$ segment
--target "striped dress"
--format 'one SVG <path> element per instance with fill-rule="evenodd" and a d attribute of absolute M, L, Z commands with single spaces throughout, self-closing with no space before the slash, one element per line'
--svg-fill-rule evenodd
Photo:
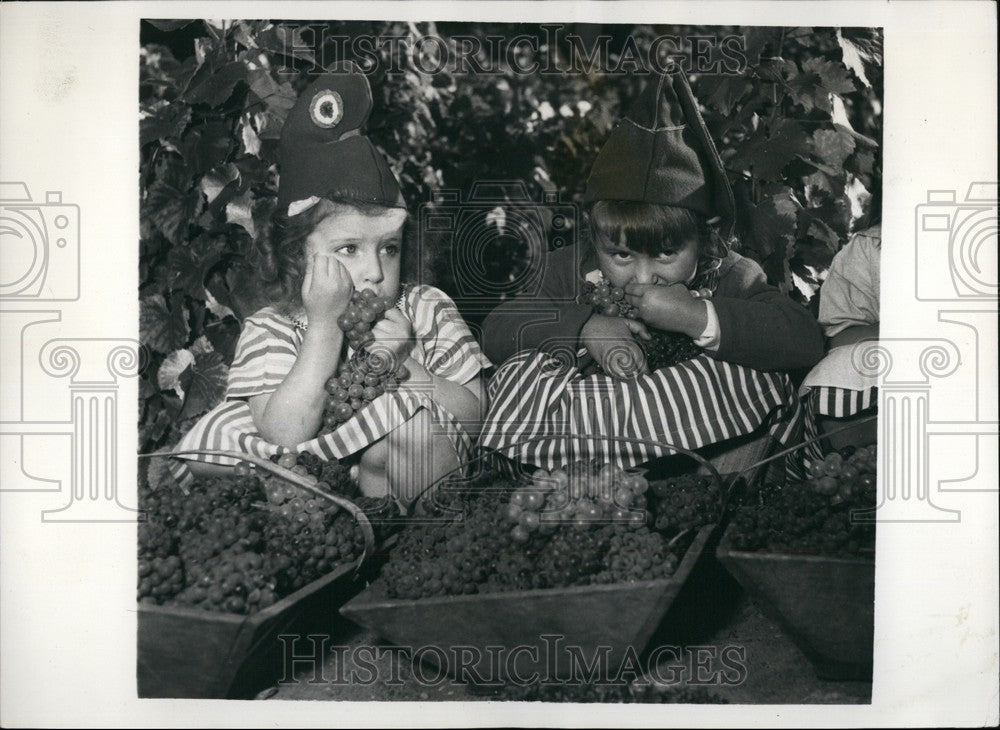
<path fill-rule="evenodd" d="M 247 401 L 250 397 L 275 392 L 294 364 L 305 333 L 274 308 L 264 308 L 247 319 L 237 345 L 224 401 L 204 415 L 176 446 L 175 451 L 197 449 L 234 450 L 266 458 L 287 451 L 308 451 L 327 459 L 347 457 L 374 443 L 412 418 L 422 408 L 427 409 L 437 427 L 450 438 L 463 462 L 469 457 L 473 443 L 460 422 L 432 399 L 430 383 L 408 382 L 407 386 L 381 395 L 333 431 L 288 449 L 268 442 L 259 435 Z M 398 308 L 412 323 L 415 339 L 411 356 L 431 373 L 465 385 L 491 365 L 452 301 L 445 293 L 433 287 L 422 285 L 413 287 L 399 300 Z M 184 482 L 192 477 L 183 462 L 172 460 L 177 478 Z M 201 461 L 230 465 L 233 460 L 214 456 L 198 456 Z"/>

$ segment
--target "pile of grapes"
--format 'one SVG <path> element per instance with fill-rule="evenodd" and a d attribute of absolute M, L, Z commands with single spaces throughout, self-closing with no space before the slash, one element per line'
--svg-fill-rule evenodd
<path fill-rule="evenodd" d="M 809 466 L 809 477 L 806 482 L 777 487 L 765 487 L 756 494 L 750 495 L 738 506 L 733 518 L 730 533 L 733 546 L 739 550 L 786 552 L 814 554 L 874 555 L 875 523 L 871 514 L 876 506 L 876 446 L 849 447 L 827 454 L 824 459 Z M 867 520 L 861 513 L 869 513 Z"/>
<path fill-rule="evenodd" d="M 331 432 L 365 406 L 387 391 L 391 390 L 408 377 L 409 373 L 405 366 L 387 352 L 370 352 L 364 348 L 375 340 L 371 328 L 394 303 L 390 297 L 378 297 L 372 289 L 353 292 L 351 301 L 344 313 L 338 318 L 338 324 L 345 333 L 348 343 L 354 352 L 351 358 L 339 368 L 338 373 L 326 382 L 327 399 L 325 403 L 323 424 L 319 435 Z"/>
<path fill-rule="evenodd" d="M 499 701 L 598 703 L 727 704 L 728 700 L 703 687 L 663 686 L 647 682 L 601 684 L 584 682 L 552 683 L 535 682 L 524 684 L 508 684 L 498 688 L 479 688 L 472 685 L 466 687 L 471 694 L 480 695 L 486 694 Z"/>
<path fill-rule="evenodd" d="M 655 483 L 651 491 L 644 477 L 615 468 L 580 462 L 569 467 L 551 472 L 536 472 L 527 486 L 516 485 L 498 474 L 486 473 L 476 482 L 454 490 L 445 484 L 439 497 L 447 503 L 434 520 L 412 525 L 401 531 L 388 563 L 381 569 L 388 598 L 417 599 L 440 596 L 632 582 L 672 576 L 698 528 L 716 521 L 718 513 L 717 501 L 707 508 L 715 489 L 704 480 L 691 479 L 683 504 L 691 506 L 681 517 L 661 519 L 669 510 L 670 483 Z"/>
<path fill-rule="evenodd" d="M 258 477 L 248 465 L 239 465 L 233 478 L 199 480 L 185 493 L 173 483 L 156 489 L 140 488 L 140 508 L 147 518 L 138 529 L 138 601 L 148 604 L 188 606 L 210 611 L 249 615 L 270 606 L 283 597 L 345 563 L 356 562 L 364 549 L 364 536 L 354 517 L 331 502 L 272 476 Z M 324 490 L 351 497 L 356 490 L 343 465 L 306 454 L 281 456 L 280 461 Z"/>
<path fill-rule="evenodd" d="M 648 367 L 652 371 L 687 361 L 699 355 L 703 351 L 685 334 L 649 328 L 652 340 L 636 339 L 645 356 Z M 625 298 L 624 290 L 618 287 L 612 287 L 603 279 L 596 284 L 586 281 L 577 300 L 580 304 L 593 307 L 596 313 L 606 316 L 616 316 L 634 319 L 638 318 L 638 312 Z"/>

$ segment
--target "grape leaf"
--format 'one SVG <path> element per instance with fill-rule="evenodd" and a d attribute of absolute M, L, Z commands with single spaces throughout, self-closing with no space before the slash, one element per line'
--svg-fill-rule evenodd
<path fill-rule="evenodd" d="M 758 205 L 749 204 L 740 219 L 744 220 L 741 240 L 762 259 L 771 256 L 775 251 L 782 250 L 793 241 L 796 228 L 798 206 L 790 195 L 790 191 L 786 187 L 786 192 L 768 196 Z"/>
<path fill-rule="evenodd" d="M 158 139 L 180 136 L 191 119 L 191 111 L 189 107 L 181 102 L 175 102 L 166 105 L 151 115 L 140 120 L 140 147 Z"/>
<path fill-rule="evenodd" d="M 181 384 L 186 394 L 179 418 L 184 419 L 197 417 L 221 402 L 226 390 L 228 369 L 219 353 L 213 351 L 195 355 L 195 363 L 181 376 Z"/>
<path fill-rule="evenodd" d="M 206 104 L 215 107 L 228 100 L 237 84 L 246 80 L 247 69 L 244 63 L 234 61 L 226 64 L 218 69 L 210 69 L 206 74 L 199 73 L 192 82 L 192 87 L 187 90 L 184 95 L 185 100 L 191 104 Z M 202 50 L 203 55 L 211 51 Z M 197 39 L 205 42 L 209 39 Z"/>
<path fill-rule="evenodd" d="M 846 159 L 855 150 L 855 143 L 851 135 L 838 129 L 820 129 L 814 132 L 812 139 L 814 153 L 821 161 L 836 169 L 842 168 Z"/>
<path fill-rule="evenodd" d="M 168 308 L 165 298 L 160 293 L 142 298 L 140 305 L 140 340 L 155 351 L 165 354 L 184 347 L 190 333 L 186 313 L 179 300 L 175 299 L 173 308 Z"/>
<path fill-rule="evenodd" d="M 184 399 L 184 391 L 181 385 L 181 375 L 195 363 L 195 357 L 189 349 L 179 349 L 169 354 L 162 362 L 157 373 L 157 383 L 160 390 L 173 390 L 180 398 Z"/>
<path fill-rule="evenodd" d="M 769 135 L 762 124 L 752 136 L 739 148 L 729 162 L 729 169 L 738 171 L 749 169 L 759 180 L 770 181 L 779 180 L 786 165 L 797 156 L 809 152 L 809 139 L 799 123 L 790 119 L 780 119 Z"/>
<path fill-rule="evenodd" d="M 846 69 L 841 63 L 818 57 L 806 59 L 802 66 L 802 71 L 789 78 L 786 85 L 793 99 L 802 105 L 807 113 L 817 108 L 827 112 L 831 112 L 830 94 L 840 94 L 852 92 L 855 88 Z"/>
<path fill-rule="evenodd" d="M 248 190 L 243 194 L 232 199 L 226 206 L 226 217 L 228 222 L 234 224 L 242 226 L 253 238 L 256 234 L 256 231 L 252 207 L 254 198 L 252 191 Z"/>
<path fill-rule="evenodd" d="M 742 75 L 719 74 L 712 76 L 707 76 L 702 79 L 698 89 L 699 98 L 707 105 L 716 109 L 723 115 L 728 116 L 732 111 L 736 104 L 751 87 L 750 82 Z"/>
<path fill-rule="evenodd" d="M 169 412 L 161 406 L 156 408 L 151 416 L 147 413 L 146 418 L 140 423 L 139 438 L 140 442 L 143 446 L 144 451 L 161 440 L 173 424 L 174 420 Z"/>
<path fill-rule="evenodd" d="M 238 169 L 233 163 L 227 163 L 208 172 L 203 176 L 200 182 L 201 189 L 205 196 L 208 203 L 211 204 L 227 185 L 234 181 L 239 180 L 240 174 Z"/>
<path fill-rule="evenodd" d="M 188 224 L 197 217 L 201 201 L 199 190 L 191 188 L 190 177 L 184 165 L 174 160 L 160 167 L 160 174 L 148 189 L 145 205 L 146 212 L 157 227 L 172 244 L 177 245 L 185 238 Z"/>
<path fill-rule="evenodd" d="M 873 172 L 875 157 L 871 151 L 857 149 L 854 154 L 845 161 L 845 168 L 849 171 L 857 175 L 867 176 Z"/>
<path fill-rule="evenodd" d="M 182 140 L 180 147 L 183 157 L 195 174 L 200 174 L 213 169 L 225 162 L 233 145 L 232 135 L 229 124 L 216 121 L 204 125 L 189 131 Z"/>

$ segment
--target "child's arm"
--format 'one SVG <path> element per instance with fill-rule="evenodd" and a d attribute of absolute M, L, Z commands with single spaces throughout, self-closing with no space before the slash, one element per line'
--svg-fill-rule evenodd
<path fill-rule="evenodd" d="M 335 257 L 315 255 L 309 259 L 302 290 L 302 299 L 310 322 L 294 364 L 282 382 L 273 392 L 249 397 L 248 402 L 256 427 L 264 439 L 272 443 L 289 447 L 315 437 L 321 425 L 326 397 L 325 383 L 336 371 L 343 342 L 343 334 L 336 321 L 350 301 L 353 288 L 350 275 Z"/>
<path fill-rule="evenodd" d="M 811 367 L 824 355 L 824 342 L 821 328 L 809 312 L 777 289 L 767 284 L 763 270 L 753 261 L 740 257 L 728 270 L 711 300 L 693 297 L 684 285 L 646 285 L 630 284 L 626 289 L 629 301 L 639 309 L 641 319 L 652 327 L 686 334 L 696 340 L 704 335 L 713 313 L 716 329 L 714 346 L 706 346 L 706 352 L 718 359 L 765 371 L 783 371 Z"/>
<path fill-rule="evenodd" d="M 711 301 L 718 319 L 719 331 L 719 345 L 712 355 L 718 359 L 766 371 L 787 371 L 812 367 L 823 357 L 825 350 L 823 331 L 814 317 L 808 310 L 774 287 L 768 284 L 763 270 L 755 261 L 740 257 L 720 280 L 717 290 Z"/>

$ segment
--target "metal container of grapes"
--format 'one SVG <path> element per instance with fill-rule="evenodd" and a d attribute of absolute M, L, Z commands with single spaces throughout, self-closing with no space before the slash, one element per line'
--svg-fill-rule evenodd
<path fill-rule="evenodd" d="M 819 676 L 825 679 L 870 679 L 873 653 L 875 567 L 873 557 L 833 556 L 763 552 L 747 552 L 733 549 L 728 529 L 717 548 L 717 557 L 766 615 L 775 620 L 810 660 Z"/>
<path fill-rule="evenodd" d="M 639 655 L 667 612 L 703 552 L 713 529 L 707 525 L 697 533 L 674 574 L 668 578 L 640 582 L 426 598 L 417 600 L 387 599 L 384 585 L 377 581 L 342 607 L 340 613 L 395 645 L 407 647 L 458 679 L 524 679 L 532 675 L 564 677 L 582 660 L 588 664 L 597 658 L 614 674 L 630 651 Z"/>
<path fill-rule="evenodd" d="M 363 581 L 356 577 L 356 565 L 345 564 L 263 610 L 249 616 L 212 612 L 189 607 L 140 605 L 138 610 L 137 680 L 139 698 L 246 698 L 280 678 L 286 647 L 281 635 L 302 636 L 312 633 L 328 633 L 336 616 L 332 609 L 363 588 Z"/>

